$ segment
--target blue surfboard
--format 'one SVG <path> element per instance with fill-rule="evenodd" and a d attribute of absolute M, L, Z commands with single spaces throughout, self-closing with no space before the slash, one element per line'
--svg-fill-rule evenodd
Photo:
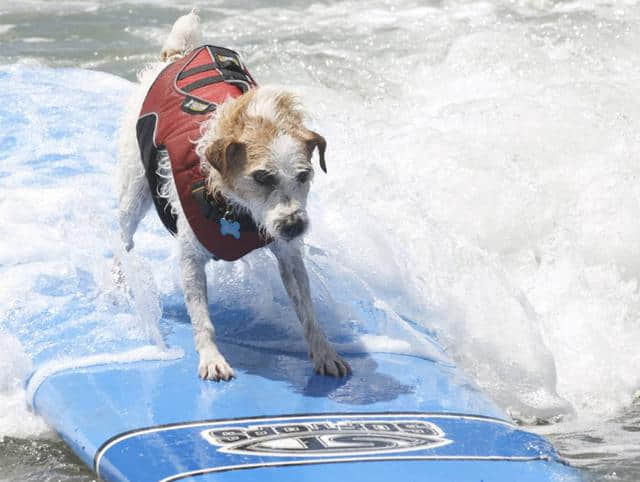
<path fill-rule="evenodd" d="M 367 480 L 388 482 L 398 477 L 407 480 L 494 480 L 505 481 L 580 480 L 570 467 L 564 465 L 548 442 L 511 424 L 502 413 L 452 367 L 411 356 L 377 353 L 347 356 L 354 374 L 344 381 L 314 374 L 304 354 L 293 354 L 224 343 L 219 345 L 236 371 L 238 377 L 229 383 L 204 382 L 196 377 L 197 362 L 190 327 L 184 319 L 174 319 L 168 345 L 183 348 L 184 356 L 175 360 L 114 363 L 56 373 L 39 382 L 33 397 L 33 406 L 89 466 L 104 480 L 167 481 L 188 479 L 209 480 L 292 480 Z M 224 323 L 241 323 L 242 317 L 228 312 Z"/>
<path fill-rule="evenodd" d="M 114 323 L 108 304 L 91 297 L 77 297 L 78 292 L 97 290 L 95 276 L 78 268 L 73 271 L 39 276 L 32 290 L 52 304 L 41 312 L 20 315 L 5 322 L 5 327 L 23 343 L 35 366 L 25 388 L 32 406 L 101 479 L 111 481 L 219 480 L 224 481 L 311 481 L 344 480 L 515 481 L 582 480 L 579 473 L 563 462 L 549 442 L 512 424 L 503 412 L 447 359 L 430 333 L 421 334 L 425 349 L 408 352 L 368 349 L 344 354 L 354 372 L 349 378 L 336 379 L 315 374 L 305 352 L 275 344 L 256 345 L 245 340 L 272 339 L 279 329 L 275 319 L 251 323 L 252 311 L 212 304 L 220 348 L 235 370 L 236 378 L 226 384 L 199 380 L 189 318 L 179 295 L 164 300 L 159 332 L 164 348 L 135 337 L 103 337 L 100 325 Z M 14 132 L 15 147 L 26 132 L 45 131 L 44 136 L 65 143 L 65 124 L 83 130 L 82 138 L 113 138 L 122 98 L 131 89 L 128 83 L 101 73 L 16 66 L 0 69 L 0 78 L 7 87 L 0 95 L 0 126 L 4 132 Z M 17 154 L 8 160 L 17 170 L 56 184 L 95 174 L 83 160 L 101 149 L 78 144 L 76 151 L 35 164 Z M 363 329 L 377 324 L 373 301 L 353 300 Z M 106 249 L 95 256 L 109 258 L 113 255 Z"/>

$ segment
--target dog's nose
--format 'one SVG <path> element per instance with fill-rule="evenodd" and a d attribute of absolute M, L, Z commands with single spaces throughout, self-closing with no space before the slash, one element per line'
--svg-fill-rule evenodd
<path fill-rule="evenodd" d="M 280 225 L 280 232 L 282 236 L 288 239 L 292 239 L 300 235 L 305 231 L 307 224 L 302 212 L 296 210 L 296 212 L 287 217 Z"/>

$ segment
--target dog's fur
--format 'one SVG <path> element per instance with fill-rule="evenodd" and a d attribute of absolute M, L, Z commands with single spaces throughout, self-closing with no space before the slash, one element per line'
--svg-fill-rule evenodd
<path fill-rule="evenodd" d="M 195 145 L 210 193 L 219 193 L 238 208 L 249 212 L 263 234 L 270 236 L 273 240 L 268 246 L 275 255 L 284 285 L 303 327 L 311 358 L 318 373 L 345 377 L 351 368 L 336 352 L 317 323 L 313 310 L 307 273 L 301 254 L 301 237 L 309 225 L 306 203 L 313 171 L 310 158 L 316 146 L 323 155 L 326 143 L 322 137 L 303 126 L 304 116 L 298 101 L 292 94 L 273 88 L 258 87 L 235 99 L 226 100 L 202 127 L 202 135 Z M 167 63 L 182 57 L 201 43 L 200 18 L 193 12 L 176 20 L 162 51 L 163 62 L 153 64 L 139 75 L 140 84 L 135 95 L 129 102 L 119 135 L 119 219 L 125 250 L 133 248 L 133 236 L 139 223 L 152 203 L 150 189 L 144 172 L 136 137 L 136 121 L 145 95 L 154 79 Z M 164 181 L 158 192 L 169 200 L 172 212 L 176 214 L 184 296 L 193 327 L 195 345 L 200 357 L 198 373 L 203 379 L 228 380 L 234 376 L 234 372 L 216 346 L 215 331 L 208 312 L 205 266 L 212 256 L 198 241 L 184 216 L 173 179 L 169 160 L 165 154 L 159 161 L 158 173 Z"/>

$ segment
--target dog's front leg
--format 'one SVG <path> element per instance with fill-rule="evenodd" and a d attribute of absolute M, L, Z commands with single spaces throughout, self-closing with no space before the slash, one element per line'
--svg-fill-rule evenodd
<path fill-rule="evenodd" d="M 349 364 L 340 357 L 328 340 L 315 319 L 310 292 L 308 275 L 305 267 L 300 248 L 297 244 L 274 241 L 270 246 L 277 259 L 282 280 L 303 328 L 305 337 L 309 347 L 309 353 L 317 373 L 339 377 L 346 376 L 351 370 Z"/>
<path fill-rule="evenodd" d="M 209 315 L 206 281 L 205 266 L 207 259 L 183 247 L 181 255 L 181 269 L 183 289 L 187 308 L 190 316 L 194 337 L 195 347 L 199 354 L 199 376 L 204 379 L 215 380 L 229 380 L 234 376 L 234 372 L 219 350 L 215 342 L 215 331 Z"/>

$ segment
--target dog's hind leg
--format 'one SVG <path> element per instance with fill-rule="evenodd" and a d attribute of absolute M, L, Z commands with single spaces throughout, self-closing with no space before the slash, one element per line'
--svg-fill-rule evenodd
<path fill-rule="evenodd" d="M 200 378 L 219 381 L 223 380 L 227 381 L 234 377 L 234 371 L 220 352 L 215 342 L 215 331 L 209 315 L 206 281 L 205 266 L 208 258 L 192 249 L 189 245 L 182 244 L 181 255 L 181 269 L 183 288 L 186 305 L 191 320 L 194 337 L 195 346 L 200 358 L 198 371 Z"/>
<path fill-rule="evenodd" d="M 119 190 L 119 210 L 118 214 L 121 231 L 121 238 L 124 250 L 129 251 L 134 247 L 133 236 L 139 223 L 144 216 L 151 204 L 151 194 L 147 180 L 142 169 L 142 175 L 134 169 L 126 165 L 126 169 L 133 171 L 125 173 L 121 172 Z M 122 258 L 117 254 L 113 257 L 112 277 L 115 284 L 127 290 L 127 285 L 122 264 Z M 138 159 L 141 169 L 143 163 Z M 123 166 L 119 167 L 123 170 Z"/>
<path fill-rule="evenodd" d="M 151 204 L 151 194 L 144 170 L 137 141 L 135 125 L 139 108 L 137 108 L 138 100 L 134 98 L 129 100 L 130 105 L 118 135 L 118 161 L 116 181 L 116 187 L 118 198 L 118 217 L 121 230 L 121 238 L 124 250 L 128 252 L 133 248 L 133 236 L 140 221 L 144 216 Z M 112 277 L 115 285 L 127 290 L 127 286 L 121 256 L 116 253 L 113 258 Z"/>
<path fill-rule="evenodd" d="M 303 327 L 305 338 L 309 347 L 309 353 L 317 373 L 324 375 L 331 375 L 337 377 L 342 377 L 352 372 L 349 364 L 339 356 L 316 321 L 311 298 L 308 277 L 300 249 L 297 245 L 275 241 L 269 245 L 277 259 L 282 280 L 286 290 Z"/>
<path fill-rule="evenodd" d="M 121 192 L 119 202 L 119 222 L 121 230 L 121 237 L 126 251 L 130 251 L 134 247 L 133 237 L 140 222 L 143 218 L 151 204 L 151 194 L 147 180 L 144 175 L 127 181 Z"/>
<path fill-rule="evenodd" d="M 123 132 L 120 139 L 118 174 L 118 192 L 119 210 L 118 214 L 122 240 L 126 251 L 130 251 L 133 247 L 133 237 L 140 221 L 144 216 L 152 203 L 151 192 L 141 159 L 135 132 L 135 124 L 127 132 Z"/>

